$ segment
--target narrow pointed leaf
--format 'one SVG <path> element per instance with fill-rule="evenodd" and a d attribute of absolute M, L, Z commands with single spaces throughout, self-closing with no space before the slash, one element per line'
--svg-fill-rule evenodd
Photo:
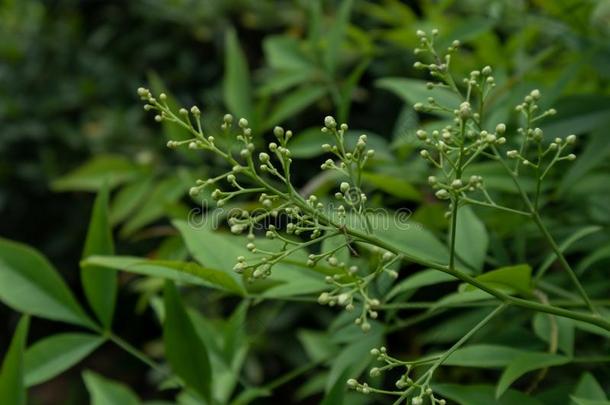
<path fill-rule="evenodd" d="M 28 349 L 25 354 L 25 383 L 27 387 L 42 383 L 58 375 L 81 361 L 103 343 L 104 339 L 97 335 L 78 333 L 65 333 L 51 336 L 43 339 L 37 342 Z"/>
<path fill-rule="evenodd" d="M 253 110 L 249 69 L 245 55 L 240 46 L 238 38 L 234 30 L 230 29 L 226 34 L 225 55 L 225 72 L 223 84 L 223 92 L 225 104 L 233 114 L 240 118 L 246 118 L 251 120 L 255 117 L 252 116 Z"/>
<path fill-rule="evenodd" d="M 86 267 L 91 266 L 96 266 L 154 277 L 158 277 L 180 282 L 205 286 L 224 290 L 241 295 L 245 295 L 245 290 L 242 285 L 232 277 L 223 271 L 207 268 L 193 262 L 187 262 L 164 260 L 148 260 L 137 257 L 127 256 L 91 256 L 82 262 L 82 266 Z"/>
<path fill-rule="evenodd" d="M 7 352 L 4 358 L 0 375 L 0 403 L 14 405 L 26 405 L 26 391 L 24 381 L 24 360 L 23 360 L 26 342 L 29 326 L 29 316 L 23 316 L 18 324 Z"/>
<path fill-rule="evenodd" d="M 91 371 L 85 371 L 83 374 L 83 378 L 91 399 L 91 405 L 139 405 L 140 402 L 136 395 L 128 387 L 123 384 L 113 381 Z"/>
<path fill-rule="evenodd" d="M 164 293 L 165 317 L 163 329 L 163 337 L 167 359 L 173 371 L 191 388 L 209 402 L 211 396 L 212 378 L 210 361 L 207 350 L 203 342 L 199 337 L 188 315 L 175 286 L 170 282 L 166 282 Z"/>
<path fill-rule="evenodd" d="M 520 377 L 528 372 L 543 368 L 565 364 L 571 360 L 568 357 L 549 353 L 525 353 L 514 358 L 508 365 L 502 374 L 498 382 L 496 389 L 496 398 L 499 398 L 507 390 L 510 385 Z"/>
<path fill-rule="evenodd" d="M 104 327 L 109 328 L 112 322 L 117 292 L 117 279 L 115 271 L 93 266 L 81 267 L 81 280 L 86 297 L 92 309 Z M 113 255 L 114 247 L 108 210 L 109 190 L 105 184 L 99 192 L 95 201 L 90 221 L 82 257 L 85 258 L 92 255 Z"/>
<path fill-rule="evenodd" d="M 34 249 L 19 243 L 0 238 L 0 300 L 9 306 L 18 311 L 49 319 L 63 321 L 88 327 L 95 328 L 95 324 L 84 312 L 60 276 L 47 259 Z"/>
<path fill-rule="evenodd" d="M 476 277 L 477 280 L 486 284 L 496 287 L 507 289 L 526 295 L 531 294 L 531 276 L 532 270 L 530 266 L 526 264 L 519 264 L 521 265 L 509 266 L 500 268 L 487 272 Z M 471 291 L 476 288 L 468 285 L 465 291 Z"/>

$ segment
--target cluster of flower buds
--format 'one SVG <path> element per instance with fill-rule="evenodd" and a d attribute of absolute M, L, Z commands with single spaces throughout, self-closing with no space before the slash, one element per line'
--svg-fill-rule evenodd
<path fill-rule="evenodd" d="M 576 135 L 571 134 L 564 139 L 560 138 L 557 138 L 552 142 L 540 153 L 536 157 L 538 161 L 535 162 L 527 158 L 522 151 L 514 149 L 507 151 L 506 154 L 507 158 L 517 160 L 525 166 L 531 167 L 535 169 L 541 169 L 545 158 L 550 155 L 551 159 L 542 172 L 541 179 L 545 177 L 551 167 L 555 165 L 557 162 L 566 160 L 568 161 L 572 161 L 576 159 L 576 155 L 573 153 L 565 153 L 565 149 L 575 143 L 576 139 Z M 533 131 L 539 130 L 540 135 L 538 136 L 542 137 L 542 131 L 537 128 Z"/>
<path fill-rule="evenodd" d="M 460 42 L 456 40 L 447 48 L 447 53 L 444 57 L 438 54 L 435 48 L 435 40 L 438 36 L 439 32 L 437 29 L 433 29 L 430 36 L 425 31 L 419 30 L 416 33 L 420 42 L 419 47 L 414 49 L 415 55 L 430 54 L 434 60 L 430 63 L 425 63 L 421 61 L 416 61 L 414 64 L 414 68 L 428 70 L 432 76 L 442 79 L 449 69 L 451 54 L 459 48 Z"/>
<path fill-rule="evenodd" d="M 379 255 L 376 268 L 373 272 L 365 276 L 359 276 L 358 268 L 339 261 L 334 255 L 338 250 L 347 246 L 347 242 L 327 252 L 318 254 L 309 254 L 310 265 L 315 265 L 320 259 L 325 258 L 330 266 L 338 268 L 340 271 L 334 275 L 326 277 L 326 282 L 333 286 L 333 290 L 324 292 L 317 298 L 320 304 L 332 306 L 344 306 L 347 311 L 353 311 L 357 301 L 360 305 L 360 314 L 354 321 L 364 332 L 368 332 L 372 326 L 367 319 L 377 319 L 379 315 L 378 310 L 381 303 L 377 298 L 370 298 L 368 291 L 368 285 L 384 272 L 393 279 L 397 279 L 398 273 L 390 267 L 401 260 L 401 256 L 374 247 L 373 252 Z"/>
<path fill-rule="evenodd" d="M 425 397 L 429 398 L 430 403 L 436 405 L 446 405 L 446 400 L 436 397 L 432 389 L 428 384 L 427 381 L 421 384 L 411 379 L 410 374 L 412 370 L 419 366 L 431 363 L 436 359 L 432 358 L 427 360 L 411 361 L 402 361 L 388 355 L 386 347 L 382 346 L 379 348 L 373 348 L 370 352 L 377 360 L 386 364 L 379 367 L 372 367 L 369 372 L 370 377 L 374 378 L 380 376 L 383 372 L 397 368 L 404 368 L 405 370 L 400 377 L 395 383 L 396 388 L 402 391 L 392 391 L 393 394 L 403 397 L 418 389 L 417 395 L 411 398 L 410 404 L 415 405 L 422 405 Z M 377 388 L 369 386 L 367 382 L 362 383 L 351 377 L 347 382 L 348 387 L 362 393 L 380 392 L 389 393 L 385 390 L 378 390 Z"/>
<path fill-rule="evenodd" d="M 326 282 L 335 288 L 331 291 L 321 293 L 317 301 L 322 305 L 326 305 L 333 306 L 338 305 L 344 307 L 346 311 L 352 312 L 358 304 L 361 308 L 359 316 L 353 322 L 360 327 L 363 332 L 367 332 L 372 328 L 367 318 L 376 319 L 378 316 L 376 309 L 380 304 L 378 299 L 369 297 L 366 291 L 366 283 L 362 278 L 357 275 L 358 270 L 355 266 L 351 266 L 344 274 L 338 273 L 333 276 L 326 276 Z"/>
<path fill-rule="evenodd" d="M 437 358 L 433 357 L 427 359 L 411 361 L 405 361 L 399 360 L 389 355 L 385 346 L 371 349 L 371 355 L 375 357 L 377 361 L 385 363 L 379 367 L 374 367 L 369 370 L 370 377 L 378 377 L 383 372 L 397 368 L 404 368 L 404 371 L 395 383 L 396 388 L 402 391 L 393 391 L 398 395 L 405 395 L 416 389 L 419 389 L 419 394 L 411 399 L 411 404 L 420 405 L 424 403 L 424 398 L 428 397 L 431 404 L 446 405 L 446 400 L 435 397 L 434 392 L 428 383 L 428 379 L 424 379 L 423 383 L 418 382 L 422 380 L 415 381 L 409 376 L 415 368 L 435 362 Z M 352 388 L 356 388 L 359 383 L 352 379 Z M 368 388 L 374 391 L 375 388 Z M 348 387 L 350 385 L 348 380 Z"/>
<path fill-rule="evenodd" d="M 552 108 L 545 111 L 541 113 L 538 113 L 539 109 L 538 101 L 539 101 L 541 97 L 541 92 L 537 89 L 533 89 L 529 94 L 525 96 L 523 102 L 516 106 L 515 109 L 518 112 L 522 113 L 529 122 L 533 122 L 548 116 L 556 115 L 556 110 Z"/>
<path fill-rule="evenodd" d="M 348 130 L 348 125 L 344 123 L 339 126 L 333 116 L 327 116 L 324 120 L 324 127 L 320 128 L 323 133 L 329 133 L 333 135 L 335 139 L 335 145 L 327 143 L 322 145 L 322 149 L 326 152 L 334 154 L 338 159 L 337 164 L 333 159 L 328 159 L 321 165 L 321 169 L 326 170 L 331 169 L 338 170 L 352 179 L 359 171 L 360 173 L 368 160 L 375 156 L 375 151 L 372 149 L 367 149 L 367 135 L 361 135 L 358 139 L 355 146 L 352 150 L 348 150 L 345 137 Z"/>

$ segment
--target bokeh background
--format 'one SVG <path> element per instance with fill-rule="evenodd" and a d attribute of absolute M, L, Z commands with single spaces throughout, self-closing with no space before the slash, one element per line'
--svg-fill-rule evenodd
<path fill-rule="evenodd" d="M 176 153 L 166 149 L 165 142 L 178 136 L 171 128 L 156 125 L 142 109 L 135 90 L 142 85 L 165 91 L 184 105 L 199 104 L 211 133 L 217 130 L 225 111 L 249 118 L 254 130 L 262 136 L 278 123 L 296 131 L 294 155 L 309 162 L 298 166 L 296 180 L 302 186 L 318 170 L 321 139 L 318 132 L 322 117 L 332 113 L 359 131 L 366 131 L 379 152 L 395 153 L 405 161 L 388 172 L 399 173 L 415 188 L 425 187 L 424 164 L 414 156 L 413 130 L 428 117 L 415 115 L 410 106 L 425 97 L 422 72 L 413 69 L 416 29 L 439 28 L 442 44 L 457 38 L 468 45 L 454 68 L 463 73 L 487 65 L 494 66 L 501 104 L 517 103 L 530 88 L 539 88 L 545 96 L 544 103 L 559 110 L 558 118 L 545 124 L 549 135 L 576 133 L 581 137 L 578 169 L 562 174 L 556 212 L 575 211 L 566 221 L 610 225 L 609 129 L 610 125 L 610 2 L 605 0 L 485 0 L 441 1 L 355 0 L 349 9 L 337 1 L 198 0 L 68 1 L 0 0 L 0 236 L 33 245 L 47 255 L 79 294 L 78 264 L 94 194 L 108 175 L 113 189 L 112 215 L 119 253 L 161 257 L 179 257 L 185 253 L 168 223 L 171 218 L 182 218 L 194 203 L 186 194 L 193 178 L 215 170 L 215 162 L 190 153 Z M 157 396 L 142 365 L 109 344 L 76 369 L 32 390 L 31 402 L 36 404 L 83 403 L 87 397 L 79 372 L 88 367 L 131 385 L 143 399 Z M 134 316 L 144 306 L 136 284 L 123 275 L 116 327 L 128 340 L 154 351 L 159 329 L 148 310 Z M 0 354 L 6 349 L 17 315 L 3 304 L 0 308 Z M 295 325 L 314 322 L 298 313 L 286 312 L 272 328 L 279 338 Z M 443 231 L 442 211 L 430 202 L 417 218 L 431 228 Z M 35 322 L 30 340 L 61 330 L 62 325 L 40 320 Z M 274 373 L 287 365 L 270 347 L 264 367 Z M 388 205 L 402 198 L 388 187 Z M 285 387 L 287 399 L 296 386 Z"/>

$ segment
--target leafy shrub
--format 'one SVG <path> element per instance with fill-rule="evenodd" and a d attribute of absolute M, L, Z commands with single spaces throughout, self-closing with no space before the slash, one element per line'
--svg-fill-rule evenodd
<path fill-rule="evenodd" d="M 268 143 L 263 134 L 276 123 L 303 110 L 307 103 L 335 90 L 307 86 L 306 81 L 280 104 L 257 109 L 240 94 L 248 69 L 234 33 L 229 30 L 225 99 L 231 111 L 249 119 L 226 114 L 219 129 L 213 117 L 202 121 L 199 107 L 183 108 L 153 79 L 153 91 L 141 88 L 138 93 L 170 139 L 167 144 L 189 162 L 196 162 L 200 151 L 208 152 L 202 170 L 179 169 L 156 184 L 125 158 L 98 159 L 54 184 L 58 187 L 98 190 L 80 265 L 83 291 L 91 311 L 86 311 L 49 262 L 34 249 L 3 239 L 0 244 L 0 300 L 25 315 L 15 332 L 0 375 L 0 397 L 6 403 L 25 403 L 25 388 L 44 382 L 73 366 L 109 340 L 150 367 L 149 381 L 177 403 L 263 403 L 285 385 L 304 382 L 290 400 L 300 400 L 322 393 L 322 403 L 481 403 L 603 403 L 608 344 L 607 281 L 592 269 L 608 255 L 601 226 L 588 224 L 600 216 L 588 201 L 586 209 L 566 221 L 556 215 L 569 207 L 577 181 L 590 169 L 572 151 L 580 146 L 575 135 L 559 134 L 565 123 L 538 90 L 512 90 L 507 102 L 505 86 L 489 65 L 467 73 L 463 81 L 456 81 L 453 58 L 461 43 L 419 31 L 414 68 L 423 70 L 432 82 L 393 77 L 380 80 L 379 85 L 416 104 L 400 115 L 413 119 L 391 148 L 374 135 L 361 135 L 334 117 L 326 116 L 320 135 L 301 136 L 276 125 Z M 132 284 L 140 296 L 139 308 L 151 308 L 162 334 L 162 350 L 136 347 L 114 333 L 113 319 L 117 313 L 118 271 L 141 275 Z M 173 218 L 171 234 L 151 258 L 114 255 L 113 226 L 126 220 L 121 235 L 128 236 L 168 214 Z M 137 396 L 125 386 L 87 370 L 82 377 L 94 403 L 139 403 Z M 70 323 L 85 330 L 48 336 L 27 348 L 29 315 Z M 348 81 L 335 102 L 340 117 L 348 115 L 353 89 Z M 288 52 L 295 43 L 277 37 L 267 48 Z M 198 206 L 189 211 L 180 199 L 186 188 Z M 583 239 L 592 246 L 582 258 L 572 253 Z M 313 157 L 323 170 L 319 175 L 298 157 Z M 332 50 L 320 66 L 336 74 Z M 295 69 L 276 54 L 275 69 Z M 420 150 L 421 162 L 404 159 L 414 149 Z M 110 189 L 122 183 L 132 183 L 115 194 L 111 204 Z M 505 107 L 517 95 L 521 98 L 513 114 Z M 345 21 L 351 2 L 344 2 L 338 17 Z M 589 158 L 597 152 L 586 146 L 581 153 Z M 322 158 L 310 147 L 320 142 Z M 492 374 L 473 371 L 479 369 L 503 370 Z M 110 166 L 113 176 L 97 176 Z M 442 201 L 420 204 L 433 195 Z M 292 370 L 279 376 L 278 368 Z M 421 185 L 427 177 L 430 188 Z"/>

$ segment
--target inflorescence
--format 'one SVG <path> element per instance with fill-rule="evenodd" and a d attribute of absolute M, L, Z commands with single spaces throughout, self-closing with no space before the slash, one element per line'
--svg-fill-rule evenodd
<path fill-rule="evenodd" d="M 214 137 L 205 135 L 201 123 L 201 111 L 197 106 L 171 111 L 164 93 L 155 98 L 148 89 L 138 88 L 138 94 L 145 103 L 144 110 L 156 112 L 155 121 L 176 123 L 192 135 L 191 139 L 167 142 L 169 148 L 186 146 L 190 149 L 210 151 L 223 158 L 229 164 L 226 172 L 216 177 L 198 180 L 189 193 L 195 198 L 207 187 L 214 188 L 210 195 L 220 207 L 243 195 L 255 195 L 260 206 L 255 210 L 238 209 L 228 220 L 231 233 L 247 235 L 246 249 L 253 255 L 237 257 L 234 270 L 250 281 L 270 277 L 273 267 L 301 249 L 308 251 L 307 266 L 326 265 L 332 275 L 325 277 L 330 289 L 319 295 L 318 302 L 323 305 L 344 307 L 347 311 L 360 310 L 355 322 L 365 332 L 371 329 L 370 319 L 377 319 L 381 305 L 380 298 L 370 296 L 368 286 L 383 273 L 395 279 L 401 260 L 409 258 L 376 246 L 368 236 L 372 231 L 366 211 L 367 196 L 361 190 L 363 169 L 376 152 L 368 147 L 366 135 L 361 135 L 352 149 L 346 146 L 347 125 L 327 116 L 321 129 L 332 142 L 323 144 L 322 149 L 333 156 L 321 164 L 321 169 L 338 171 L 344 178 L 334 196 L 339 204 L 335 206 L 314 195 L 302 196 L 290 181 L 292 160 L 289 142 L 293 133 L 278 126 L 273 129 L 275 141 L 268 144 L 266 150 L 257 151 L 251 128 L 246 118 L 240 118 L 235 126 L 234 116 L 226 114 L 220 129 L 227 136 L 234 136 L 240 146 L 238 152 L 219 146 Z M 484 118 L 489 97 L 496 85 L 492 68 L 488 66 L 471 72 L 462 82 L 462 88 L 458 87 L 450 71 L 451 58 L 461 45 L 455 40 L 443 55 L 438 52 L 434 43 L 439 31 L 433 30 L 430 35 L 418 30 L 420 45 L 414 52 L 430 60 L 415 62 L 414 68 L 426 70 L 434 80 L 427 84 L 428 89 L 443 88 L 456 94 L 461 101 L 455 106 L 442 105 L 432 96 L 424 103 L 415 103 L 414 110 L 421 112 L 439 112 L 453 117 L 452 123 L 438 130 L 428 131 L 421 129 L 415 133 L 423 146 L 420 155 L 437 169 L 438 173 L 428 178 L 437 198 L 450 201 L 447 215 L 452 221 L 451 252 L 455 246 L 456 213 L 460 205 L 471 204 L 495 208 L 536 218 L 542 181 L 557 162 L 575 160 L 575 155 L 566 149 L 576 141 L 575 135 L 556 139 L 546 145 L 543 130 L 535 126 L 536 122 L 557 112 L 553 109 L 539 112 L 540 90 L 532 90 L 516 108 L 522 119 L 522 125 L 513 132 L 503 123 L 496 123 L 491 130 Z M 447 401 L 436 397 L 430 384 L 434 371 L 469 334 L 443 355 L 411 361 L 402 361 L 389 356 L 385 347 L 372 349 L 371 354 L 384 365 L 370 369 L 370 376 L 375 377 L 388 370 L 403 368 L 403 372 L 395 384 L 397 391 L 378 389 L 352 378 L 346 382 L 349 387 L 364 394 L 377 393 L 399 396 L 396 404 L 408 399 L 412 405 L 422 405 L 425 400 L 434 405 L 444 405 Z M 533 170 L 537 184 L 533 202 L 522 192 L 527 207 L 524 211 L 497 205 L 487 190 L 482 175 L 464 175 L 469 165 L 482 157 L 497 161 L 505 167 L 515 182 L 521 167 Z M 367 271 L 337 257 L 342 248 L 356 255 L 355 242 L 371 243 L 378 258 L 372 271 Z M 279 241 L 280 249 L 269 250 L 257 235 L 262 223 L 266 239 Z M 343 242 L 327 250 L 314 253 L 324 240 L 336 237 L 343 238 Z M 355 230 L 345 224 L 354 215 L 363 228 Z M 420 367 L 429 367 L 415 382 L 411 377 L 412 371 Z M 455 273 L 453 253 L 447 267 L 436 267 Z M 509 146 L 508 150 L 501 154 L 500 149 Z"/>

